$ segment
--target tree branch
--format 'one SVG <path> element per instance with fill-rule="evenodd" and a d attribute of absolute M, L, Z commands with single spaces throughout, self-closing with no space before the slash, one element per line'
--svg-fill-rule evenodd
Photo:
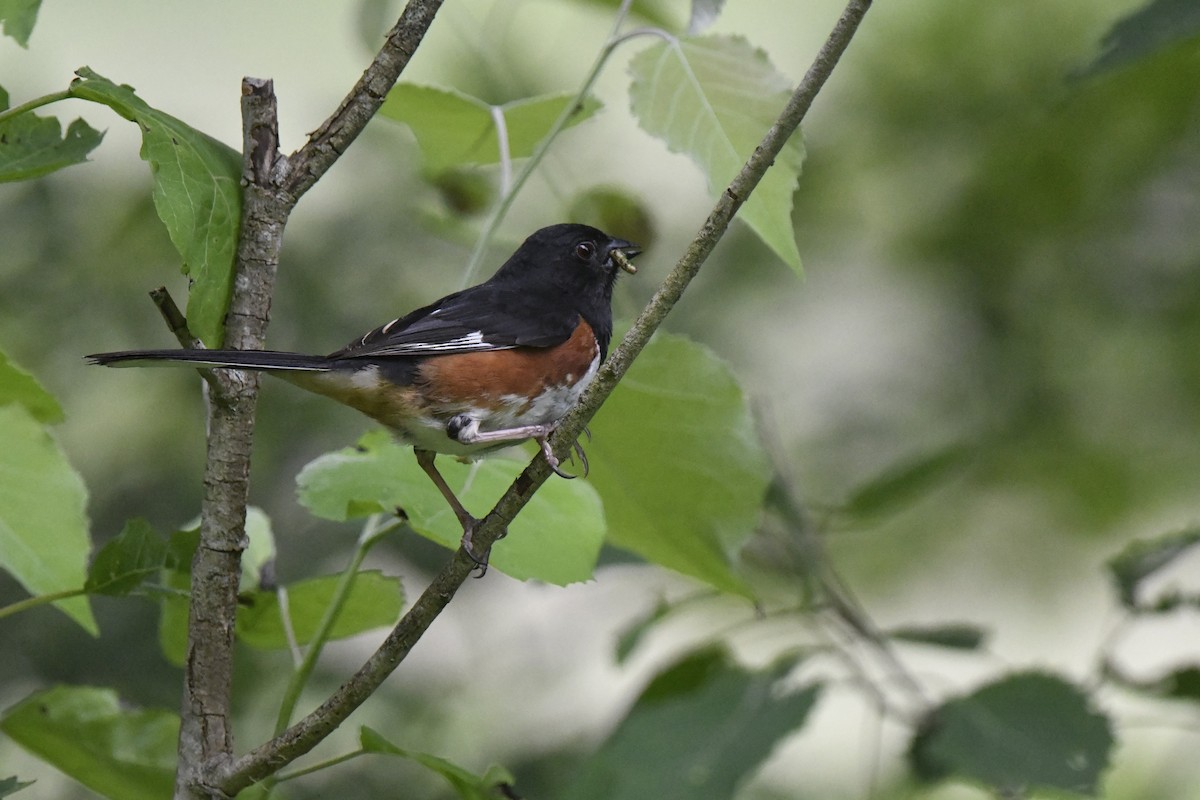
<path fill-rule="evenodd" d="M 231 699 L 233 637 L 241 554 L 245 546 L 244 522 L 249 489 L 249 467 L 259 375 L 224 369 L 210 379 L 208 443 L 201 514 L 201 537 L 192 566 L 191 598 L 175 794 L 179 800 L 221 796 L 215 781 L 232 760 Z M 364 128 L 424 37 L 440 5 L 440 0 L 410 0 L 384 46 L 339 108 L 289 161 L 279 153 L 276 102 L 271 82 L 248 78 L 242 84 L 243 145 L 243 205 L 233 293 L 226 321 L 226 346 L 237 349 L 263 348 L 284 228 L 297 199 L 324 174 Z"/>
<path fill-rule="evenodd" d="M 323 175 L 358 136 L 379 108 L 426 34 L 443 0 L 409 0 L 397 23 L 389 33 L 385 44 L 334 114 L 311 135 L 307 144 L 291 156 L 288 174 L 282 183 L 282 188 L 292 199 L 293 203 Z"/>
<path fill-rule="evenodd" d="M 748 197 L 796 129 L 851 40 L 872 0 L 850 0 L 820 52 L 774 125 L 719 200 L 691 244 L 574 409 L 563 420 L 553 438 L 556 453 L 563 456 L 645 346 L 721 238 L 742 203 Z M 365 664 L 319 707 L 281 734 L 231 763 L 219 783 L 221 790 L 231 796 L 312 749 L 366 700 L 403 660 L 474 569 L 475 563 L 460 548 Z M 485 550 L 493 544 L 551 473 L 546 460 L 538 455 L 512 485 L 474 532 L 475 545 Z"/>
<path fill-rule="evenodd" d="M 210 774 L 232 758 L 231 699 L 233 638 L 241 555 L 245 545 L 244 523 L 249 490 L 249 468 L 258 382 L 258 375 L 222 370 L 209 378 L 209 422 L 199 545 L 193 558 L 187 647 L 175 793 L 176 798 L 212 797 Z M 226 343 L 235 348 L 261 348 L 264 341 L 271 297 L 286 211 L 280 210 L 270 191 L 270 171 L 278 154 L 275 99 L 270 81 L 243 80 L 242 110 L 244 130 L 243 171 L 244 195 L 234 292 L 226 322 Z"/>

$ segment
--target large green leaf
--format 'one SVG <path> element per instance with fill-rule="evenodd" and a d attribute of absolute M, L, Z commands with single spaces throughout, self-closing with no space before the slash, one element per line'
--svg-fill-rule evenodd
<path fill-rule="evenodd" d="M 4 34 L 12 38 L 23 47 L 27 47 L 29 38 L 32 32 L 40 5 L 42 0 L 0 0 L 0 19 Z"/>
<path fill-rule="evenodd" d="M 1004 791 L 1048 788 L 1095 796 L 1101 772 L 1106 768 L 1114 741 L 1108 718 L 1090 708 L 1088 695 L 1057 676 L 1034 672 L 1009 675 L 968 695 L 945 703 L 930 715 L 913 741 L 909 756 L 918 775 L 933 780 L 954 776 Z"/>
<path fill-rule="evenodd" d="M 458 548 L 463 530 L 442 496 L 417 464 L 411 449 L 396 444 L 387 433 L 380 431 L 365 435 L 356 446 L 322 456 L 306 466 L 297 478 L 300 501 L 317 516 L 337 520 L 402 509 L 414 530 L 448 548 Z M 511 524 L 508 536 L 495 545 L 489 564 L 517 579 L 536 579 L 560 585 L 587 580 L 592 574 L 605 531 L 604 510 L 594 490 L 586 481 L 553 479 L 545 484 Z M 465 507 L 479 517 L 488 511 L 528 463 L 493 457 L 470 466 L 445 457 L 436 464 Z"/>
<path fill-rule="evenodd" d="M 72 96 L 109 106 L 120 115 L 139 124 L 143 139 L 141 157 L 149 163 L 154 180 L 153 193 L 154 205 L 184 263 L 182 267 L 191 280 L 187 312 L 190 331 L 210 347 L 219 347 L 224 336 L 224 320 L 232 291 L 233 271 L 241 209 L 241 157 L 236 151 L 179 120 L 146 104 L 128 85 L 118 85 L 84 67 L 70 86 Z"/>
<path fill-rule="evenodd" d="M 474 164 L 493 164 L 500 161 L 500 142 L 491 104 L 457 91 L 410 84 L 399 84 L 390 91 L 379 113 L 384 117 L 403 123 L 412 130 L 420 146 L 426 168 L 436 173 L 450 168 Z M 564 93 L 522 99 L 494 107 L 503 115 L 510 159 L 528 157 L 574 98 L 573 94 Z M 589 97 L 570 118 L 568 127 L 579 123 L 593 115 L 600 107 L 599 101 Z"/>
<path fill-rule="evenodd" d="M 690 655 L 660 674 L 650 684 L 599 751 L 580 768 L 577 779 L 563 796 L 568 800 L 582 800 L 602 797 L 608 800 L 724 800 L 736 796 L 736 789 L 790 733 L 802 728 L 820 693 L 816 685 L 785 694 L 778 692 L 778 679 L 790 669 L 789 663 L 764 672 L 750 672 L 733 663 L 722 650 L 712 649 Z"/>
<path fill-rule="evenodd" d="M 1119 20 L 1104 37 L 1101 53 L 1087 69 L 1084 74 L 1095 74 L 1106 70 L 1119 68 L 1200 36 L 1200 5 L 1194 0 L 1154 0 Z"/>
<path fill-rule="evenodd" d="M 355 576 L 353 587 L 329 635 L 331 639 L 345 638 L 368 630 L 393 625 L 402 611 L 403 593 L 399 579 L 385 576 L 377 571 L 362 571 Z M 249 646 L 264 649 L 284 649 L 290 644 L 284 627 L 277 592 L 259 591 L 243 595 L 238 609 L 236 631 L 238 639 Z M 311 640 L 340 579 L 339 574 L 305 580 L 286 586 L 288 610 L 292 631 L 298 644 L 305 645 Z"/>
<path fill-rule="evenodd" d="M 726 591 L 748 592 L 732 567 L 735 555 L 755 529 L 770 474 L 768 459 L 758 436 L 746 397 L 729 367 L 706 348 L 681 336 L 656 334 L 592 422 L 593 441 L 587 446 L 592 458 L 591 480 L 601 495 L 608 520 L 609 541 L 648 560 L 702 580 Z"/>
<path fill-rule="evenodd" d="M 10 361 L 4 353 L 0 351 L 0 406 L 11 404 L 18 404 L 24 407 L 39 423 L 50 424 L 61 422 L 64 418 L 62 410 L 56 399 L 38 383 L 32 375 Z"/>
<path fill-rule="evenodd" d="M 90 543 L 86 513 L 86 490 L 79 475 L 70 465 L 53 437 L 23 405 L 11 404 L 0 406 L 0 521 L 0 566 L 11 574 L 32 594 L 45 594 L 81 588 L 85 583 Z M 86 597 L 74 597 L 55 604 L 93 635 L 98 632 Z"/>
<path fill-rule="evenodd" d="M 442 776 L 450 785 L 456 794 L 464 800 L 495 800 L 499 797 L 516 797 L 511 791 L 514 780 L 509 772 L 498 766 L 492 766 L 482 775 L 477 775 L 441 757 L 397 747 L 371 728 L 365 726 L 360 729 L 360 741 L 362 749 L 369 753 L 397 756 L 413 761 Z"/>
<path fill-rule="evenodd" d="M 645 131 L 664 139 L 671 151 L 687 154 L 703 169 L 714 196 L 723 191 L 755 149 L 790 98 L 789 82 L 772 67 L 765 54 L 739 37 L 725 36 L 685 37 L 652 45 L 629 63 L 634 80 L 631 88 L 632 110 Z M 791 222 L 792 198 L 805 154 L 800 137 L 793 136 L 740 212 L 743 219 L 778 256 L 796 271 L 802 269 Z"/>
<path fill-rule="evenodd" d="M 81 118 L 71 122 L 64 136 L 59 120 L 52 117 L 40 117 L 30 111 L 0 123 L 0 182 L 28 180 L 87 160 L 87 154 L 101 142 L 104 134 L 93 129 Z M 0 87 L 0 111 L 8 109 L 8 97 L 6 92 Z"/>
<path fill-rule="evenodd" d="M 176 714 L 163 710 L 132 710 L 123 707 L 114 691 L 100 688 L 62 686 L 36 693 L 6 711 L 0 724 L 0 728 L 19 745 L 99 794 L 114 800 L 162 800 L 172 794 L 179 722 Z"/>

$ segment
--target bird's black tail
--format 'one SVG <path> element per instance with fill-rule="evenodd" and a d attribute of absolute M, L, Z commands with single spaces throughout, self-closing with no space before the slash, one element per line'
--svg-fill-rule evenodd
<path fill-rule="evenodd" d="M 326 372 L 332 369 L 332 362 L 328 357 L 276 351 L 185 349 L 167 349 L 163 350 L 133 350 L 87 355 L 86 359 L 93 364 L 118 367 L 147 366 L 186 366 L 274 371 Z"/>

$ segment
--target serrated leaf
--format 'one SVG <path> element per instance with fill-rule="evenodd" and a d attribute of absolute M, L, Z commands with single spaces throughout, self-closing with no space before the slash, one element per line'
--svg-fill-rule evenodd
<path fill-rule="evenodd" d="M 594 439 L 586 445 L 592 461 L 591 479 L 603 500 L 608 519 L 609 541 L 650 561 L 706 582 L 722 590 L 745 594 L 749 591 L 734 570 L 734 556 L 755 530 L 770 475 L 768 459 L 757 432 L 747 399 L 729 366 L 708 349 L 683 337 L 659 333 L 652 339 L 590 425 Z"/>
<path fill-rule="evenodd" d="M 403 606 L 403 590 L 398 578 L 388 577 L 377 571 L 363 571 L 356 574 L 353 586 L 330 633 L 330 639 L 344 638 L 377 628 L 391 626 L 398 619 Z M 238 641 L 260 649 L 283 649 L 289 647 L 276 592 L 261 591 L 241 596 L 236 623 Z M 339 574 L 302 580 L 286 587 L 291 625 L 298 644 L 304 645 L 310 642 L 326 609 L 331 601 L 340 578 Z"/>
<path fill-rule="evenodd" d="M 1108 569 L 1116 583 L 1120 600 L 1125 607 L 1132 609 L 1138 608 L 1137 592 L 1142 581 L 1158 570 L 1169 564 L 1200 541 L 1200 526 L 1169 533 L 1156 538 L 1133 541 L 1107 563 Z"/>
<path fill-rule="evenodd" d="M 1109 719 L 1091 708 L 1088 695 L 1057 676 L 1034 672 L 1009 675 L 966 696 L 947 702 L 930 714 L 911 744 L 910 759 L 918 776 L 931 781 L 953 776 L 1004 791 L 1026 791 L 1032 789 L 1056 789 L 1095 796 L 1101 774 L 1107 766 L 1114 742 Z"/>
<path fill-rule="evenodd" d="M 41 4 L 41 0 L 0 0 L 0 20 L 4 34 L 10 37 L 23 47 L 27 48 L 29 39 L 35 24 L 37 15 Z"/>
<path fill-rule="evenodd" d="M 10 776 L 0 780 L 0 798 L 4 798 L 10 796 L 23 789 L 33 785 L 34 781 L 21 781 L 15 776 Z"/>
<path fill-rule="evenodd" d="M 396 444 L 386 432 L 378 431 L 364 436 L 356 446 L 322 456 L 305 467 L 297 478 L 300 501 L 315 515 L 334 520 L 402 509 L 416 532 L 451 549 L 458 548 L 463 530 L 445 500 L 417 464 L 411 449 Z M 508 536 L 498 542 L 491 553 L 490 565 L 515 578 L 540 580 L 560 585 L 586 580 L 592 575 L 605 531 L 604 510 L 594 489 L 585 480 L 549 480 L 511 524 Z M 437 467 L 467 509 L 480 516 L 490 509 L 528 463 L 493 457 L 469 466 L 448 458 L 438 459 Z"/>
<path fill-rule="evenodd" d="M 33 376 L 9 360 L 4 353 L 0 351 L 0 406 L 11 404 L 18 404 L 24 407 L 36 421 L 45 424 L 55 424 L 63 421 L 64 415 L 60 405 L 54 397 L 40 385 Z"/>
<path fill-rule="evenodd" d="M 92 128 L 81 117 L 71 122 L 64 135 L 58 118 L 39 116 L 30 111 L 0 122 L 0 182 L 27 180 L 51 173 L 68 166 L 87 161 L 87 154 L 101 143 L 104 134 Z M 0 111 L 8 108 L 7 97 L 0 89 Z"/>
<path fill-rule="evenodd" d="M 421 149 L 426 168 L 434 173 L 469 164 L 487 165 L 500 162 L 500 140 L 490 104 L 459 91 L 411 84 L 398 84 L 390 92 L 379 112 L 382 116 L 405 124 L 412 130 Z M 574 98 L 574 94 L 562 93 L 517 100 L 497 107 L 504 117 L 509 157 L 513 159 L 528 157 Z M 593 115 L 602 105 L 590 96 L 570 119 L 567 126 L 571 127 Z"/>
<path fill-rule="evenodd" d="M 957 650 L 977 650 L 987 641 L 988 631 L 977 626 L 966 624 L 943 624 L 928 626 L 903 626 L 886 631 L 886 635 L 893 639 Z"/>
<path fill-rule="evenodd" d="M 360 730 L 360 744 L 363 750 L 369 753 L 398 756 L 413 761 L 442 776 L 451 786 L 459 797 L 465 800 L 493 800 L 501 796 L 511 796 L 498 794 L 497 790 L 503 787 L 512 787 L 515 781 L 508 771 L 493 764 L 482 777 L 443 758 L 425 753 L 407 750 L 394 745 L 373 729 L 363 726 Z"/>
<path fill-rule="evenodd" d="M 714 197 L 724 190 L 753 152 L 790 98 L 789 82 L 773 68 L 763 51 L 753 48 L 744 38 L 729 36 L 681 37 L 674 42 L 660 42 L 639 53 L 629 64 L 634 79 L 630 90 L 633 112 L 644 130 L 664 140 L 672 151 L 687 154 L 703 169 Z M 801 265 L 791 221 L 792 199 L 804 156 L 802 140 L 794 135 L 738 214 L 787 265 L 800 272 Z"/>
<path fill-rule="evenodd" d="M 753 673 L 733 663 L 723 651 L 713 648 L 686 656 L 654 678 L 610 737 L 578 770 L 578 775 L 565 794 L 567 800 L 602 797 L 608 800 L 727 800 L 789 734 L 803 727 L 820 693 L 818 685 L 780 695 L 775 684 L 787 668 Z"/>
<path fill-rule="evenodd" d="M 177 714 L 163 710 L 132 710 L 122 707 L 115 692 L 109 689 L 62 686 L 36 693 L 6 711 L 0 724 L 0 729 L 22 747 L 99 794 L 114 800 L 160 800 L 171 795 L 173 790 L 179 722 Z"/>
<path fill-rule="evenodd" d="M 846 503 L 844 510 L 850 515 L 860 519 L 875 518 L 895 511 L 904 505 L 914 501 L 946 480 L 949 476 L 962 467 L 970 451 L 962 445 L 953 445 L 924 454 L 890 467 L 854 491 Z"/>
<path fill-rule="evenodd" d="M 127 522 L 119 535 L 104 545 L 93 560 L 84 588 L 88 593 L 118 596 L 130 593 L 147 580 L 158 576 L 162 570 L 167 548 L 166 542 L 144 519 L 134 519 Z"/>
<path fill-rule="evenodd" d="M 118 85 L 87 68 L 80 69 L 70 87 L 72 96 L 109 106 L 120 115 L 138 124 L 142 132 L 141 157 L 149 163 L 154 180 L 153 193 L 154 206 L 183 262 L 183 268 L 191 282 L 186 313 L 190 330 L 209 347 L 219 347 L 224 337 L 224 320 L 232 292 L 234 259 L 241 213 L 241 157 L 236 151 L 170 115 L 149 106 L 129 86 Z"/>
<path fill-rule="evenodd" d="M 1154 0 L 1116 22 L 1103 39 L 1101 54 L 1084 70 L 1083 75 L 1091 75 L 1121 67 L 1150 56 L 1200 35 L 1200 5 L 1193 0 Z"/>
<path fill-rule="evenodd" d="M 87 576 L 87 561 L 91 546 L 85 509 L 87 494 L 81 478 L 71 466 L 55 440 L 22 404 L 0 405 L 0 520 L 0 565 L 34 596 L 81 588 Z M 56 602 L 56 606 L 93 635 L 99 633 L 86 597 L 75 597 Z"/>

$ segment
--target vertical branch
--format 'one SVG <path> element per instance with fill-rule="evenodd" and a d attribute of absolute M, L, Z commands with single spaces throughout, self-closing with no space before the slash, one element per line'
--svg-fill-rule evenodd
<path fill-rule="evenodd" d="M 249 489 L 249 471 L 258 375 L 223 370 L 214 372 L 210 379 L 209 428 L 199 544 L 192 565 L 192 584 L 175 798 L 211 797 L 209 774 L 232 759 L 231 698 L 233 639 L 241 556 L 246 543 L 244 528 Z M 243 80 L 242 112 L 244 133 L 243 166 L 244 199 L 233 296 L 226 322 L 226 340 L 230 347 L 260 350 L 264 342 L 277 263 L 287 211 L 271 194 L 272 173 L 279 156 L 275 98 L 271 81 Z"/>
<path fill-rule="evenodd" d="M 259 379 L 256 373 L 216 370 L 210 379 L 208 442 L 201 520 L 201 540 L 193 561 L 189 630 L 175 792 L 177 800 L 225 796 L 215 785 L 232 760 L 231 699 L 233 639 L 241 556 L 246 544 L 244 531 L 253 425 Z M 236 349 L 261 349 L 264 344 L 284 227 L 299 197 L 328 170 L 365 127 L 423 39 L 443 0 L 409 0 L 387 41 L 339 107 L 289 160 L 279 153 L 276 101 L 271 81 L 246 78 L 242 85 L 243 149 L 243 205 L 232 298 L 226 320 L 225 345 Z"/>

